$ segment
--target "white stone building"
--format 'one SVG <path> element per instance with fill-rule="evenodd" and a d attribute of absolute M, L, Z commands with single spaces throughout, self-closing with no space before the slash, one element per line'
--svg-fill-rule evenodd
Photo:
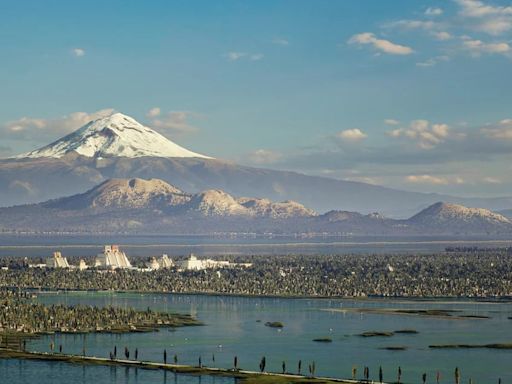
<path fill-rule="evenodd" d="M 232 268 L 243 267 L 247 268 L 253 265 L 250 263 L 232 263 L 228 261 L 217 260 L 209 259 L 198 259 L 195 255 L 191 254 L 188 259 L 182 261 L 177 263 L 178 269 L 181 270 L 203 270 L 207 269 L 228 268 Z"/>
<path fill-rule="evenodd" d="M 70 266 L 66 258 L 61 255 L 61 252 L 57 251 L 53 252 L 53 256 L 46 259 L 46 267 L 49 268 L 70 268 Z"/>
<path fill-rule="evenodd" d="M 147 268 L 151 270 L 166 269 L 173 267 L 174 265 L 173 261 L 169 258 L 167 254 L 163 254 L 160 258 L 152 257 L 146 264 Z"/>
<path fill-rule="evenodd" d="M 133 268 L 125 253 L 121 251 L 117 245 L 106 245 L 104 248 L 104 252 L 97 255 L 95 262 L 95 267 L 102 268 L 115 269 L 122 268 Z"/>

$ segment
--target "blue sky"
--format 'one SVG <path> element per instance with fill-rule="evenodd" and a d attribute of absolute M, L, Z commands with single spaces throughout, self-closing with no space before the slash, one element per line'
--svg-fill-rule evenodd
<path fill-rule="evenodd" d="M 350 1 L 88 1 L 0 1 L 0 156 L 8 156 L 39 147 L 80 126 L 99 111 L 113 109 L 130 115 L 194 151 L 249 165 L 292 170 L 338 178 L 362 181 L 411 190 L 434 191 L 477 196 L 510 195 L 512 184 L 510 167 L 512 140 L 512 1 L 409 1 L 354 0 Z"/>

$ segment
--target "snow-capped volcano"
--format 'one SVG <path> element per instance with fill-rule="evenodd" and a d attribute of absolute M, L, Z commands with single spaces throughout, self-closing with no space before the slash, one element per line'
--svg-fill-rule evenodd
<path fill-rule="evenodd" d="M 208 159 L 210 157 L 190 151 L 174 143 L 155 131 L 141 124 L 134 119 L 121 113 L 115 113 L 109 116 L 92 121 L 68 135 L 42 148 L 16 156 L 16 158 L 60 158 L 71 152 L 75 152 L 82 156 L 98 158 L 103 157 L 125 157 L 129 158 L 148 157 L 181 158 L 189 157 L 204 158 Z"/>

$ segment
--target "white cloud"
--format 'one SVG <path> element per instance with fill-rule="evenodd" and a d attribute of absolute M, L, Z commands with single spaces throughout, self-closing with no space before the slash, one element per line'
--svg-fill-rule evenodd
<path fill-rule="evenodd" d="M 153 107 L 147 112 L 146 116 L 150 118 L 153 118 L 159 116 L 161 113 L 161 111 L 159 107 Z"/>
<path fill-rule="evenodd" d="M 72 49 L 72 54 L 76 57 L 81 57 L 85 56 L 86 51 L 82 48 L 76 48 Z"/>
<path fill-rule="evenodd" d="M 418 62 L 417 61 L 416 66 L 423 67 L 429 67 L 433 66 L 437 64 L 437 61 L 435 59 L 431 58 L 428 59 L 422 62 Z"/>
<path fill-rule="evenodd" d="M 512 6 L 494 6 L 488 5 L 481 1 L 477 0 L 455 0 L 462 8 L 460 12 L 461 16 L 472 17 L 480 17 L 496 15 L 512 15 Z"/>
<path fill-rule="evenodd" d="M 405 178 L 405 181 L 409 183 L 422 184 L 446 185 L 448 182 L 445 178 L 433 176 L 428 174 L 425 174 L 421 175 L 410 175 Z"/>
<path fill-rule="evenodd" d="M 386 125 L 393 126 L 399 125 L 401 123 L 397 120 L 393 119 L 385 119 L 384 122 Z"/>
<path fill-rule="evenodd" d="M 171 131 L 181 134 L 194 132 L 198 130 L 198 128 L 192 125 L 188 121 L 190 117 L 197 116 L 195 113 L 188 111 L 171 111 L 163 115 L 159 113 L 150 120 L 150 125 L 155 128 L 162 130 Z"/>
<path fill-rule="evenodd" d="M 388 135 L 394 138 L 398 138 L 403 137 L 416 142 L 419 147 L 423 149 L 431 149 L 443 142 L 450 136 L 450 127 L 446 124 L 432 124 L 426 120 L 413 120 L 407 128 L 399 128 L 388 132 Z"/>
<path fill-rule="evenodd" d="M 368 135 L 363 132 L 359 129 L 355 128 L 356 129 L 350 129 L 341 131 L 336 134 L 337 137 L 343 140 L 353 142 L 362 140 L 368 137 Z"/>
<path fill-rule="evenodd" d="M 360 176 L 349 176 L 342 179 L 349 181 L 360 182 L 375 185 L 382 185 L 384 180 L 383 179 L 378 177 Z"/>
<path fill-rule="evenodd" d="M 407 183 L 420 184 L 443 185 L 454 184 L 464 184 L 464 180 L 461 176 L 445 177 L 441 177 L 428 174 L 423 174 L 419 175 L 410 175 L 404 178 Z"/>
<path fill-rule="evenodd" d="M 388 54 L 399 55 L 408 55 L 414 52 L 413 49 L 407 46 L 397 44 L 387 40 L 377 38 L 373 33 L 367 32 L 354 35 L 348 40 L 348 44 L 367 45 L 371 45 L 376 49 L 380 51 Z"/>
<path fill-rule="evenodd" d="M 278 45 L 287 46 L 289 45 L 289 41 L 286 39 L 280 38 L 276 38 L 272 40 L 272 43 Z"/>
<path fill-rule="evenodd" d="M 502 182 L 502 180 L 494 177 L 485 177 L 481 180 L 483 180 L 483 182 L 490 184 L 501 184 Z"/>
<path fill-rule="evenodd" d="M 453 38 L 453 36 L 449 33 L 445 31 L 441 31 L 437 32 L 432 32 L 432 35 L 438 40 L 443 41 L 448 40 Z"/>
<path fill-rule="evenodd" d="M 499 35 L 512 29 L 512 6 L 496 6 L 490 5 L 478 0 L 456 0 L 460 7 L 459 14 L 463 17 L 474 20 L 471 23 L 472 28 L 491 35 Z"/>
<path fill-rule="evenodd" d="M 6 122 L 1 127 L 2 136 L 7 138 L 16 139 L 36 139 L 49 140 L 69 133 L 75 130 L 91 121 L 101 117 L 107 116 L 113 113 L 114 109 L 108 108 L 91 113 L 83 112 L 76 112 L 56 118 L 49 119 L 41 118 L 23 117 L 19 119 Z"/>
<path fill-rule="evenodd" d="M 422 62 L 418 62 L 417 61 L 416 66 L 423 67 L 431 67 L 439 63 L 439 62 L 448 61 L 450 57 L 446 56 L 437 56 L 433 58 L 430 58 Z"/>
<path fill-rule="evenodd" d="M 500 121 L 492 126 L 482 128 L 481 131 L 486 137 L 497 140 L 512 140 L 512 119 L 505 119 Z"/>
<path fill-rule="evenodd" d="M 282 154 L 278 152 L 270 150 L 263 149 L 259 149 L 250 153 L 248 156 L 249 159 L 252 163 L 260 165 L 263 164 L 270 164 L 274 163 L 280 159 L 282 158 Z"/>
<path fill-rule="evenodd" d="M 438 16 L 443 14 L 443 10 L 440 8 L 432 7 L 430 7 L 425 10 L 425 15 L 430 16 Z"/>
<path fill-rule="evenodd" d="M 239 52 L 233 51 L 225 54 L 224 57 L 229 61 L 238 61 L 242 59 L 246 59 L 252 61 L 258 61 L 263 59 L 264 58 L 264 54 L 260 53 L 253 53 Z"/>
<path fill-rule="evenodd" d="M 475 56 L 479 56 L 484 53 L 491 54 L 505 54 L 510 53 L 511 49 L 510 45 L 506 42 L 492 43 L 486 43 L 480 40 L 464 40 L 463 43 L 463 48 L 469 51 L 471 55 Z"/>
<path fill-rule="evenodd" d="M 434 22 L 429 20 L 423 21 L 425 20 L 398 20 L 387 25 L 390 27 L 395 27 L 407 29 L 416 29 L 431 30 L 436 27 L 437 24 Z"/>
<path fill-rule="evenodd" d="M 232 51 L 225 54 L 225 57 L 230 61 L 236 61 L 242 58 L 247 56 L 247 54 L 242 52 L 236 52 Z"/>

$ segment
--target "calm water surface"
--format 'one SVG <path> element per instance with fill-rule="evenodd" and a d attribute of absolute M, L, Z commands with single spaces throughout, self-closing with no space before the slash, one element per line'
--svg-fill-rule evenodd
<path fill-rule="evenodd" d="M 456 343 L 481 344 L 512 341 L 512 304 L 444 301 L 432 302 L 417 302 L 401 300 L 366 301 L 313 299 L 252 298 L 238 297 L 166 294 L 126 294 L 70 292 L 66 293 L 42 293 L 38 299 L 49 304 L 53 303 L 128 306 L 144 309 L 190 313 L 204 322 L 206 326 L 178 328 L 174 331 L 164 330 L 153 333 L 118 335 L 99 334 L 83 336 L 71 335 L 55 335 L 55 346 L 62 344 L 64 352 L 80 354 L 85 343 L 87 355 L 107 356 L 116 345 L 119 354 L 126 346 L 133 352 L 138 347 L 140 360 L 162 361 L 163 350 L 167 348 L 168 356 L 178 355 L 179 363 L 196 364 L 200 355 L 204 365 L 232 367 L 234 356 L 238 356 L 240 368 L 257 370 L 261 356 L 266 356 L 268 371 L 280 371 L 282 362 L 286 362 L 287 370 L 296 371 L 299 358 L 304 371 L 310 362 L 315 361 L 318 375 L 349 377 L 353 365 L 358 366 L 360 374 L 364 365 L 370 366 L 370 376 L 376 380 L 379 366 L 383 367 L 385 380 L 395 380 L 398 365 L 402 367 L 404 381 L 418 384 L 424 371 L 433 382 L 437 371 L 441 372 L 445 382 L 452 382 L 455 365 L 460 367 L 464 383 L 471 377 L 477 383 L 497 382 L 499 376 L 505 384 L 512 382 L 512 350 L 473 349 L 469 350 L 436 350 L 427 348 L 432 344 Z M 486 315 L 491 319 L 466 319 L 462 320 L 409 316 L 332 312 L 325 309 L 361 308 L 454 309 L 465 315 Z M 356 335 L 366 331 L 393 331 L 402 329 L 416 329 L 418 334 L 396 334 L 391 337 L 364 338 Z M 7 371 L 15 379 L 22 379 L 21 371 L 15 369 L 17 362 L 1 362 L 0 377 Z M 52 337 L 48 336 L 28 343 L 30 350 L 48 351 Z M 49 370 L 81 372 L 84 368 L 62 364 L 50 365 L 43 368 Z M 110 368 L 99 368 L 89 374 L 87 366 L 85 375 L 98 375 L 109 382 L 113 376 Z M 117 380 L 125 380 L 125 375 L 136 382 L 135 374 L 117 368 Z M 282 330 L 265 327 L 265 321 L 280 321 L 285 324 Z M 406 346 L 407 351 L 390 351 L 381 349 L 388 346 Z M 330 337 L 333 343 L 316 343 L 311 340 L 321 337 Z M 163 381 L 162 374 L 144 372 L 148 375 L 157 375 Z M 41 363 L 22 362 L 30 367 Z"/>
<path fill-rule="evenodd" d="M 168 253 L 170 257 L 187 255 L 191 252 L 201 256 L 212 256 L 228 254 L 237 255 L 335 254 L 350 253 L 427 253 L 443 251 L 449 246 L 511 247 L 512 239 L 482 239 L 474 237 L 461 238 L 432 236 L 412 237 L 391 237 L 387 236 L 363 237 L 328 237 L 324 238 L 278 237 L 249 237 L 179 236 L 86 236 L 0 235 L 0 256 L 33 257 L 47 257 L 56 249 L 61 250 L 64 256 L 94 256 L 102 250 L 102 244 L 119 244 L 128 256 L 153 256 Z"/>

